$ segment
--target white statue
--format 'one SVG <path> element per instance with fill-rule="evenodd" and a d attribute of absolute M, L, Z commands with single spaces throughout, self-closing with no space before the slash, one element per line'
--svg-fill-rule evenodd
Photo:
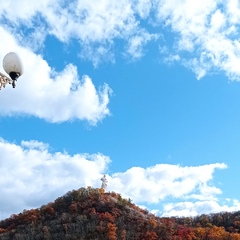
<path fill-rule="evenodd" d="M 101 188 L 105 190 L 107 186 L 108 181 L 105 174 L 104 174 L 102 178 L 100 179 L 102 182 Z"/>

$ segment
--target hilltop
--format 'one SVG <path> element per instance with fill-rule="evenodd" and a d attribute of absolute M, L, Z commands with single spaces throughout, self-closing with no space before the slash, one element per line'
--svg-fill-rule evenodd
<path fill-rule="evenodd" d="M 31 240 L 54 239 L 59 240 L 63 239 L 74 240 L 134 240 L 153 240 L 162 239 L 167 240 L 196 239 L 206 239 L 210 240 L 217 239 L 225 239 L 240 240 L 240 235 L 238 232 L 240 228 L 240 212 L 234 213 L 223 213 L 207 215 L 203 215 L 193 218 L 160 218 L 138 207 L 129 200 L 122 198 L 121 195 L 113 192 L 109 193 L 105 193 L 103 189 L 96 189 L 88 187 L 68 192 L 63 196 L 58 198 L 53 202 L 36 209 L 26 210 L 17 215 L 12 215 L 10 218 L 0 221 L 0 240 Z"/>

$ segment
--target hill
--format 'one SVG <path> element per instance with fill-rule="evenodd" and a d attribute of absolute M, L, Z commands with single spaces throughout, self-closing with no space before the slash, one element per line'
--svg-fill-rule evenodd
<path fill-rule="evenodd" d="M 195 239 L 209 240 L 218 239 L 240 240 L 240 235 L 238 231 L 240 227 L 240 213 L 224 213 L 208 215 L 204 215 L 193 218 L 160 218 L 138 207 L 129 200 L 123 199 L 121 195 L 113 192 L 109 193 L 105 193 L 102 189 L 96 189 L 88 187 L 69 192 L 63 196 L 56 199 L 53 203 L 49 203 L 37 209 L 26 210 L 17 215 L 14 215 L 0 222 L 0 240 L 31 240 L 54 239 L 59 240 L 63 239 L 74 240 L 153 240 L 161 239 L 166 240 L 179 240 L 184 239 L 188 240 Z"/>

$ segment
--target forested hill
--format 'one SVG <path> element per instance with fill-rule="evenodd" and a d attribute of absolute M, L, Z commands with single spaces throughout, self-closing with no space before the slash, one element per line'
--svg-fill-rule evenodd
<path fill-rule="evenodd" d="M 113 192 L 109 193 L 104 193 L 103 189 L 82 188 L 70 192 L 56 199 L 53 203 L 49 203 L 38 209 L 27 210 L 17 215 L 12 215 L 11 217 L 0 222 L 0 240 L 35 240 L 50 239 L 63 240 L 65 239 L 72 240 L 156 240 L 160 239 L 167 240 L 189 240 L 193 239 L 212 240 L 212 239 L 221 240 L 227 239 L 231 240 L 240 240 L 240 233 L 238 233 L 240 226 L 240 212 L 230 213 L 223 213 L 199 216 L 194 218 L 159 218 L 136 206 L 129 200 L 124 199 L 118 194 Z"/>

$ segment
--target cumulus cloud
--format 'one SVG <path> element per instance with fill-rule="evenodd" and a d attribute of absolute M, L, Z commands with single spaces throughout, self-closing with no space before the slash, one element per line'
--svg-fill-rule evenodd
<path fill-rule="evenodd" d="M 155 214 L 162 217 L 181 216 L 194 216 L 204 214 L 226 211 L 230 212 L 239 210 L 240 206 L 240 202 L 235 199 L 230 199 L 220 200 L 219 196 L 222 192 L 221 189 L 213 184 L 214 180 L 214 172 L 219 169 L 226 169 L 227 165 L 223 163 L 212 164 L 197 166 L 185 166 L 166 164 L 157 164 L 157 165 L 145 168 L 137 167 L 132 167 L 125 172 L 115 173 L 111 176 L 108 176 L 109 182 L 108 189 L 117 192 L 121 193 L 124 197 L 132 199 L 134 203 L 138 204 L 143 208 L 149 208 L 150 211 Z M 153 209 L 153 206 L 158 206 L 158 209 Z"/>
<path fill-rule="evenodd" d="M 1 27 L 0 26 L 1 42 L 4 47 L 0 49 L 0 58 L 3 58 L 5 54 L 11 51 L 16 51 L 23 61 L 24 73 L 19 79 L 16 89 L 12 91 L 9 86 L 1 92 L 0 114 L 3 116 L 10 116 L 18 114 L 35 116 L 51 122 L 61 122 L 76 119 L 85 120 L 94 125 L 95 124 L 109 114 L 108 104 L 111 91 L 107 84 L 101 86 L 97 89 L 90 77 L 86 75 L 79 78 L 76 65 L 68 64 L 61 72 L 57 72 L 49 66 L 47 62 L 43 59 L 41 55 L 37 55 L 26 48 L 18 46 L 14 37 Z M 2 68 L 0 68 L 1 72 L 3 72 Z"/>
<path fill-rule="evenodd" d="M 211 185 L 211 181 L 213 178 L 213 174 L 216 169 L 223 169 L 227 167 L 224 163 L 213 164 L 198 166 L 185 166 L 165 164 L 158 164 L 152 167 L 149 167 L 145 169 L 140 167 L 133 167 L 122 173 L 113 173 L 109 186 L 110 190 L 114 188 L 117 192 L 123 193 L 126 197 L 130 197 L 134 202 L 157 203 L 169 197 L 180 198 L 205 199 L 215 199 L 216 195 L 221 193 L 220 189 Z"/>
<path fill-rule="evenodd" d="M 106 170 L 110 161 L 108 157 L 98 153 L 90 155 L 91 154 L 80 154 L 70 155 L 65 152 L 59 152 L 51 153 L 48 148 L 48 145 L 44 143 L 36 141 L 24 141 L 19 145 L 7 142 L 2 139 L 0 141 L 0 196 L 0 217 L 1 219 L 15 213 L 22 211 L 23 209 L 27 209 L 35 207 L 39 207 L 43 204 L 47 203 L 64 194 L 68 191 L 73 189 L 77 189 L 83 186 L 85 187 L 89 186 L 100 187 L 100 179 L 102 175 Z"/>
<path fill-rule="evenodd" d="M 30 141 L 23 141 L 19 144 L 7 142 L 3 139 L 0 139 L 0 214 L 0 220 L 12 214 L 20 212 L 24 209 L 36 208 L 53 200 L 70 190 L 90 186 L 99 188 L 101 184 L 100 178 L 109 171 L 110 158 L 100 153 L 92 154 L 79 154 L 71 155 L 66 152 L 51 152 L 48 144 L 34 140 Z M 212 164 L 199 166 L 184 166 L 165 164 L 158 164 L 147 168 L 133 167 L 123 172 L 114 173 L 107 176 L 108 182 L 107 191 L 112 191 L 120 193 L 123 197 L 130 198 L 136 203 L 140 205 L 153 203 L 160 204 L 163 211 L 155 211 L 156 214 L 167 216 L 174 215 L 193 215 L 202 213 L 226 210 L 235 210 L 240 204 L 238 201 L 226 200 L 226 203 L 220 204 L 215 196 L 220 194 L 221 190 L 212 184 L 214 171 L 218 169 L 225 169 L 227 166 L 223 163 Z M 175 203 L 168 201 L 167 205 L 163 200 L 170 199 L 176 199 Z"/>

